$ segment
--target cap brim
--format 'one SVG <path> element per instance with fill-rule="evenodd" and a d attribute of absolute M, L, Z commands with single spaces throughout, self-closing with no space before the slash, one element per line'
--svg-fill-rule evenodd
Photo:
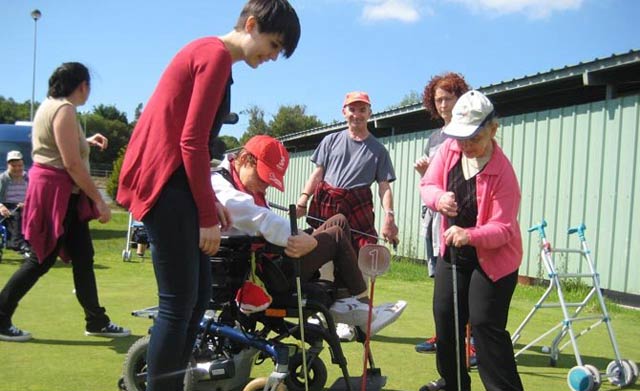
<path fill-rule="evenodd" d="M 343 107 L 345 107 L 349 105 L 350 104 L 357 102 L 361 102 L 370 105 L 372 104 L 368 101 L 363 99 L 353 99 L 355 100 L 346 101 L 344 102 Z"/>
<path fill-rule="evenodd" d="M 284 178 L 272 170 L 265 164 L 258 160 L 257 170 L 260 178 L 263 181 L 282 192 L 284 192 Z"/>
<path fill-rule="evenodd" d="M 471 125 L 457 124 L 451 123 L 443 129 L 443 133 L 452 138 L 462 140 L 469 139 L 475 137 L 479 133 L 483 126 Z"/>

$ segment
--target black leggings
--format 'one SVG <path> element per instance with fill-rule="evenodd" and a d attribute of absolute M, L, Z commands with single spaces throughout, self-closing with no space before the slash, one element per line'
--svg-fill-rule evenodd
<path fill-rule="evenodd" d="M 470 390 L 470 379 L 465 364 L 465 328 L 468 321 L 471 325 L 475 343 L 479 375 L 487 391 L 522 391 L 523 387 L 516 366 L 510 335 L 506 328 L 510 303 L 517 281 L 517 271 L 510 274 L 494 282 L 486 275 L 477 262 L 467 262 L 457 264 L 457 279 L 460 343 L 460 363 L 462 390 Z M 436 263 L 435 286 L 433 301 L 433 311 L 436 325 L 437 345 L 437 364 L 439 373 L 446 381 L 446 390 L 452 391 L 457 390 L 455 331 L 454 323 L 452 267 L 450 258 L 446 255 Z"/>
<path fill-rule="evenodd" d="M 77 298 L 84 310 L 87 330 L 96 331 L 108 325 L 110 321 L 105 313 L 105 309 L 99 305 L 96 280 L 93 267 L 94 263 L 94 251 L 90 234 L 88 222 L 81 222 L 78 217 L 77 203 L 79 195 L 72 195 L 69 202 L 67 212 L 64 219 L 64 234 L 58 239 L 55 249 L 40 263 L 32 251 L 30 256 L 12 276 L 0 293 L 0 326 L 7 327 L 11 324 L 11 319 L 20 301 L 44 274 L 46 274 L 55 263 L 63 243 L 67 253 L 72 260 L 73 279 Z"/>

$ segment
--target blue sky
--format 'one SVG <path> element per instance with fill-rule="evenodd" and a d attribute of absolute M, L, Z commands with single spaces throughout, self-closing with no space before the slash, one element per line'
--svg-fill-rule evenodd
<path fill-rule="evenodd" d="M 374 111 L 381 111 L 398 102 L 411 91 L 421 91 L 432 75 L 449 70 L 463 73 L 472 86 L 479 87 L 640 48 L 640 1 L 632 0 L 291 0 L 301 19 L 302 36 L 297 50 L 291 58 L 268 63 L 255 70 L 239 62 L 233 68 L 235 82 L 232 92 L 232 110 L 239 112 L 253 104 L 265 109 L 268 121 L 280 105 L 305 104 L 308 112 L 326 123 L 341 119 L 340 108 L 344 94 L 352 89 L 370 92 Z M 198 37 L 224 34 L 232 29 L 244 0 L 158 0 L 154 1 L 0 0 L 0 95 L 21 102 L 31 99 L 34 25 L 29 13 L 37 7 L 43 14 L 37 25 L 36 101 L 44 100 L 49 74 L 63 61 L 80 61 L 89 66 L 93 74 L 91 99 L 79 111 L 88 111 L 96 104 L 113 104 L 131 118 L 138 103 L 146 103 L 167 63 L 182 46 Z M 222 133 L 239 137 L 247 124 L 247 117 L 242 115 L 238 125 L 223 127 Z"/>

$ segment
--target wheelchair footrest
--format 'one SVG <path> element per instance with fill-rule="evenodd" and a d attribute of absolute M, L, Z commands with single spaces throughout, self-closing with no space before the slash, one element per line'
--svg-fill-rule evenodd
<path fill-rule="evenodd" d="M 379 368 L 367 369 L 366 390 L 369 391 L 381 391 L 386 384 L 386 376 L 382 376 Z M 348 387 L 344 377 L 338 378 L 329 389 L 331 391 L 361 391 L 362 376 L 354 377 L 356 376 L 352 376 L 347 379 L 349 384 Z"/>

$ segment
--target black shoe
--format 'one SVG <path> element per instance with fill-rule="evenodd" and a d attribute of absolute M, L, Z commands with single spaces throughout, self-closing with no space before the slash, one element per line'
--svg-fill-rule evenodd
<path fill-rule="evenodd" d="M 85 331 L 85 335 L 88 336 L 115 337 L 126 337 L 130 335 L 130 330 L 117 325 L 113 323 L 109 323 L 108 325 L 99 330 L 93 330 L 95 331 L 87 330 Z"/>
<path fill-rule="evenodd" d="M 442 378 L 435 380 L 428 383 L 420 388 L 419 391 L 436 391 L 444 389 L 446 385 L 444 380 L 445 379 Z"/>
<path fill-rule="evenodd" d="M 32 335 L 27 331 L 21 330 L 12 325 L 7 328 L 0 328 L 0 340 L 4 341 L 19 342 L 23 342 L 32 339 Z"/>

